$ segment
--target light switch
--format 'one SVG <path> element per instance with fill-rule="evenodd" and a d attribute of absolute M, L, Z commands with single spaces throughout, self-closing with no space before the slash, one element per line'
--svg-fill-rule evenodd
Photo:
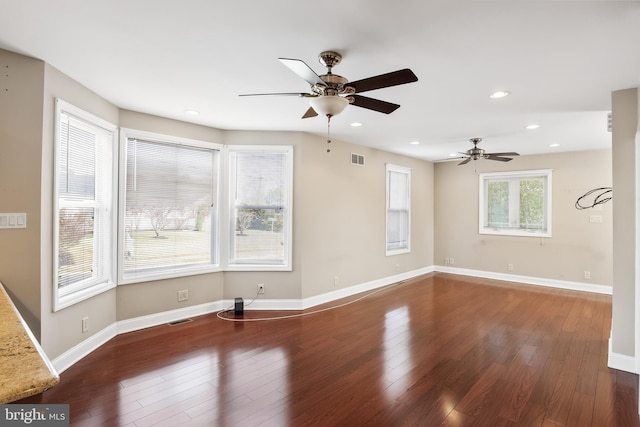
<path fill-rule="evenodd" d="M 26 213 L 0 213 L 0 229 L 17 228 L 26 228 L 27 217 Z"/>

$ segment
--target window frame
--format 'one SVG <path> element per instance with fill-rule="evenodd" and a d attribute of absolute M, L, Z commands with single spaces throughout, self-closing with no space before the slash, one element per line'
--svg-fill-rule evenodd
<path fill-rule="evenodd" d="M 117 125 L 111 123 L 56 97 L 55 102 L 55 113 L 53 155 L 53 213 L 53 311 L 55 312 L 114 288 L 116 284 L 116 234 L 117 224 L 115 187 L 116 188 L 118 176 L 117 148 Z M 106 157 L 94 176 L 105 175 L 98 179 L 94 178 L 94 182 L 97 187 L 99 181 L 100 188 L 96 188 L 96 192 L 105 197 L 104 202 L 61 200 L 59 174 L 60 170 L 59 157 L 61 150 L 61 122 L 64 114 L 71 117 L 82 125 L 94 130 L 99 129 L 108 133 L 100 144 L 107 145 L 100 150 Z M 98 234 L 103 237 L 94 246 L 94 264 L 103 260 L 105 265 L 93 264 L 98 267 L 97 276 L 67 286 L 65 290 L 60 289 L 58 280 L 59 272 L 59 250 L 60 244 L 59 233 L 60 209 L 64 207 L 91 207 L 99 209 L 98 217 L 103 219 L 94 224 L 94 230 L 98 227 L 108 228 Z"/>
<path fill-rule="evenodd" d="M 217 143 L 167 135 L 151 132 L 127 128 L 120 128 L 120 156 L 119 160 L 120 168 L 118 191 L 118 218 L 120 225 L 117 230 L 118 240 L 117 259 L 118 285 L 124 285 L 166 279 L 184 277 L 221 271 L 220 238 L 220 200 L 221 176 L 223 175 L 222 160 L 223 145 Z M 124 223 L 126 206 L 127 143 L 130 138 L 137 138 L 143 141 L 155 143 L 179 146 L 185 146 L 210 150 L 218 151 L 217 160 L 217 173 L 215 187 L 217 198 L 213 203 L 214 217 L 211 227 L 211 246 L 212 262 L 208 264 L 202 264 L 181 266 L 171 269 L 150 269 L 145 273 L 136 274 L 126 277 L 124 263 L 126 239 Z"/>
<path fill-rule="evenodd" d="M 224 271 L 292 271 L 293 231 L 293 146 L 287 145 L 230 145 L 225 147 L 223 159 L 225 167 L 226 191 L 226 201 L 227 205 L 225 211 L 227 228 L 222 254 L 224 258 Z M 286 180 L 284 192 L 286 203 L 282 208 L 284 212 L 283 224 L 284 240 L 284 256 L 281 264 L 272 262 L 260 263 L 256 260 L 244 262 L 233 262 L 233 249 L 236 227 L 234 223 L 234 214 L 235 204 L 233 197 L 235 192 L 234 181 L 232 177 L 231 155 L 233 152 L 276 153 L 285 153 Z"/>
<path fill-rule="evenodd" d="M 515 236 L 526 237 L 543 237 L 548 238 L 552 237 L 552 169 L 542 169 L 538 170 L 533 170 L 479 173 L 479 234 Z M 488 221 L 488 201 L 487 196 L 488 182 L 493 179 L 497 179 L 506 180 L 511 183 L 515 180 L 520 180 L 524 178 L 543 178 L 544 182 L 543 209 L 543 219 L 545 227 L 541 229 L 533 229 L 519 228 L 519 224 L 515 227 L 491 227 L 487 225 Z M 510 212 L 510 223 L 515 223 L 519 221 L 519 200 L 515 201 L 510 198 L 510 208 L 518 207 L 517 212 Z M 510 187 L 510 195 L 513 187 Z M 514 220 L 517 216 L 518 220 Z"/>
<path fill-rule="evenodd" d="M 385 169 L 386 190 L 385 203 L 385 252 L 386 256 L 390 256 L 408 253 L 411 253 L 411 175 L 412 169 L 406 167 L 388 163 Z M 390 206 L 391 198 L 391 172 L 406 174 L 407 176 L 406 199 L 407 222 L 406 239 L 406 245 L 403 247 L 390 249 L 389 246 L 390 243 L 389 239 L 390 211 L 392 210 Z"/>

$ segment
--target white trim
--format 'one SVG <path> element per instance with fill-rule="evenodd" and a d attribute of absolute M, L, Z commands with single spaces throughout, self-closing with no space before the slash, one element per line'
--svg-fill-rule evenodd
<path fill-rule="evenodd" d="M 256 300 L 244 310 L 302 310 L 368 291 L 376 289 L 433 272 L 440 272 L 551 287 L 556 288 L 598 293 L 611 295 L 611 287 L 602 285 L 590 285 L 581 283 L 504 274 L 474 270 L 431 265 L 407 272 L 366 282 L 346 288 L 302 299 L 284 299 Z M 117 335 L 147 328 L 186 318 L 209 314 L 233 307 L 233 300 L 221 300 L 202 304 L 138 317 L 116 322 L 112 324 L 78 344 L 51 362 L 57 371 L 61 373 Z M 609 347 L 609 366 L 613 368 L 633 372 L 635 368 L 635 357 L 613 354 Z"/>
<path fill-rule="evenodd" d="M 636 373 L 636 358 L 631 356 L 615 353 L 612 350 L 612 341 L 610 336 L 608 347 L 608 367 L 614 369 L 620 370 L 632 373 Z"/>
<path fill-rule="evenodd" d="M 435 266 L 435 271 L 461 275 L 477 277 L 503 281 L 507 281 L 540 286 L 551 287 L 553 288 L 595 293 L 608 295 L 612 295 L 612 287 L 607 285 L 593 284 L 535 277 L 476 270 L 450 267 L 440 266 Z"/>
<path fill-rule="evenodd" d="M 479 199 L 478 215 L 479 223 L 479 234 L 515 236 L 526 237 L 544 237 L 548 238 L 552 237 L 552 169 L 513 171 L 479 173 Z M 487 179 L 500 178 L 504 178 L 508 180 L 510 189 L 509 190 L 509 220 L 510 226 L 514 226 L 512 222 L 517 220 L 513 216 L 520 212 L 519 201 L 511 197 L 514 191 L 514 182 L 511 178 L 528 178 L 526 177 L 536 178 L 543 177 L 545 181 L 544 190 L 544 218 L 546 229 L 544 230 L 514 228 L 508 227 L 503 228 L 491 227 L 484 222 L 488 222 L 487 205 Z"/>
<path fill-rule="evenodd" d="M 86 356 L 106 343 L 117 335 L 117 325 L 114 323 L 105 328 L 76 345 L 59 356 L 52 361 L 53 365 L 60 374 L 72 366 Z"/>
<path fill-rule="evenodd" d="M 138 317 L 117 322 L 117 334 L 121 334 L 139 330 L 187 318 L 197 316 L 208 314 L 222 310 L 223 306 L 222 301 L 216 301 L 187 307 Z"/>

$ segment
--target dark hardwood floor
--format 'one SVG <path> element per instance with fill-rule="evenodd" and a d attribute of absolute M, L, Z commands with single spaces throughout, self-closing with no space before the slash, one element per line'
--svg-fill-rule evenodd
<path fill-rule="evenodd" d="M 607 426 L 626 427 L 639 426 L 637 376 L 607 368 L 607 353 L 611 314 L 610 296 L 566 291 L 437 273 L 388 287 L 350 305 L 306 316 L 272 321 L 228 322 L 209 314 L 177 326 L 164 325 L 118 336 L 61 374 L 61 383 L 41 396 L 24 399 L 23 403 L 69 403 L 72 426 L 382 426 Z M 291 314 L 280 312 L 245 312 L 245 318 L 268 317 Z M 309 311 L 357 299 L 353 297 Z"/>

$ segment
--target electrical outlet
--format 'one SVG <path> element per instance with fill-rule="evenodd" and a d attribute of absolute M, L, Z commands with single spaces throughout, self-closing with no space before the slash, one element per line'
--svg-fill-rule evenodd
<path fill-rule="evenodd" d="M 339 284 L 339 276 L 334 276 L 334 285 L 336 288 Z"/>
<path fill-rule="evenodd" d="M 584 279 L 591 279 L 591 275 L 590 271 L 584 271 Z"/>
<path fill-rule="evenodd" d="M 84 333 L 88 331 L 88 317 L 84 317 L 83 319 L 82 317 L 82 332 Z"/>
<path fill-rule="evenodd" d="M 189 299 L 188 290 L 179 290 L 177 296 L 178 302 L 186 301 Z"/>
<path fill-rule="evenodd" d="M 508 272 L 509 271 L 513 271 L 514 269 L 514 265 L 510 263 L 509 263 L 507 267 Z"/>
<path fill-rule="evenodd" d="M 450 257 L 449 259 L 449 263 L 450 265 L 454 265 L 455 261 L 453 257 Z"/>
<path fill-rule="evenodd" d="M 260 283 L 260 284 L 257 285 L 258 294 L 264 294 L 265 292 L 265 285 Z"/>

